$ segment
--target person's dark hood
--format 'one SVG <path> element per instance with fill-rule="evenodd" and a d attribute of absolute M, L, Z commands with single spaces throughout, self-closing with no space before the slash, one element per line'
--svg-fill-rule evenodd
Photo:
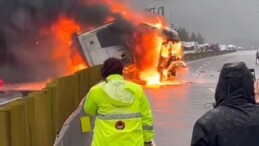
<path fill-rule="evenodd" d="M 234 106 L 243 105 L 247 103 L 250 103 L 255 104 L 254 93 L 254 88 L 253 83 L 254 85 L 253 77 L 250 71 L 245 64 L 246 63 L 240 62 L 236 62 L 238 63 L 228 63 L 223 66 L 220 75 L 215 94 L 216 106 L 216 107 L 219 106 L 223 105 L 228 106 Z"/>

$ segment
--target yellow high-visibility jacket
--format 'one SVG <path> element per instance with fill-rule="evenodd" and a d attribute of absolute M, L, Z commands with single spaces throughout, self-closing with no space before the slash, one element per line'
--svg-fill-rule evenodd
<path fill-rule="evenodd" d="M 91 88 L 87 95 L 84 107 L 86 113 L 92 116 L 96 116 L 92 146 L 143 146 L 144 142 L 148 142 L 153 140 L 154 135 L 152 114 L 149 103 L 140 85 L 123 80 L 123 76 L 115 74 L 117 75 L 111 75 L 107 77 L 106 81 L 99 84 Z"/>

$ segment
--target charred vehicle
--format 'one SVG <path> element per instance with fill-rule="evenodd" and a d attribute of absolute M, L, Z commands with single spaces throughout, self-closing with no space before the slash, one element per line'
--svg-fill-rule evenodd
<path fill-rule="evenodd" d="M 181 61 L 183 53 L 181 47 L 182 46 L 177 32 L 173 30 L 166 28 L 160 28 L 149 24 L 143 23 L 139 24 L 136 29 L 132 32 L 127 31 L 122 33 L 121 30 L 118 30 L 115 21 L 107 24 L 84 33 L 78 34 L 78 39 L 83 57 L 87 63 L 89 67 L 96 65 L 102 64 L 107 58 L 113 57 L 121 59 L 125 67 L 124 73 L 126 77 L 137 82 L 146 82 L 140 76 L 142 70 L 148 66 L 142 62 L 154 62 L 152 65 L 159 74 L 160 81 L 167 80 L 176 76 L 176 68 L 181 67 L 186 67 L 186 64 L 182 61 Z M 141 45 L 141 43 L 152 44 L 151 41 L 157 38 L 155 37 L 160 37 L 159 41 L 155 40 L 156 44 L 155 46 Z M 156 36 L 151 38 L 146 36 L 147 39 L 143 40 L 138 39 L 138 38 L 148 34 L 156 34 Z M 150 57 L 149 53 L 152 48 L 155 52 L 154 57 Z M 128 28 L 124 28 L 125 30 L 130 29 Z"/>

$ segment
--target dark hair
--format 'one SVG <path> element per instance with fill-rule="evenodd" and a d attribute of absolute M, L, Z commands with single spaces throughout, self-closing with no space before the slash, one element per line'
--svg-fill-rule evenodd
<path fill-rule="evenodd" d="M 103 65 L 101 69 L 101 74 L 104 79 L 105 79 L 110 75 L 114 74 L 118 74 L 122 75 L 123 73 L 123 65 L 120 59 L 114 58 L 107 58 L 109 59 L 105 60 Z"/>

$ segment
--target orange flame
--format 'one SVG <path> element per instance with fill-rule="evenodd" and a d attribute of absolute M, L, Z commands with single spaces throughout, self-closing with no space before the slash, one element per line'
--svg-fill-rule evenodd
<path fill-rule="evenodd" d="M 86 5 L 106 4 L 111 10 L 114 14 L 118 13 L 125 19 L 133 24 L 137 28 L 139 28 L 139 25 L 144 23 L 149 25 L 157 29 L 148 30 L 141 30 L 144 28 L 141 28 L 135 32 L 133 37 L 135 42 L 134 47 L 134 56 L 139 76 L 140 79 L 146 81 L 149 85 L 156 84 L 160 84 L 161 72 L 160 74 L 158 70 L 160 55 L 168 55 L 169 53 L 173 54 L 179 58 L 183 58 L 182 57 L 181 43 L 171 44 L 173 43 L 167 45 L 170 47 L 171 52 L 167 51 L 165 54 L 161 52 L 162 44 L 167 40 L 161 34 L 161 30 L 167 28 L 166 23 L 164 18 L 160 16 L 148 16 L 143 13 L 141 13 L 134 11 L 129 8 L 124 4 L 120 2 L 115 2 L 112 0 L 95 0 L 91 1 L 87 1 Z M 63 66 L 65 74 L 71 74 L 79 70 L 83 69 L 87 67 L 85 63 L 80 54 L 73 45 L 72 40 L 72 34 L 77 33 L 82 31 L 80 27 L 73 19 L 69 19 L 65 17 L 61 17 L 51 28 L 49 31 L 52 35 L 55 41 L 55 48 L 52 54 L 52 59 L 57 62 L 63 61 Z M 106 21 L 110 21 L 115 19 L 114 15 L 106 18 Z M 166 72 L 167 70 L 162 71 Z"/>
<path fill-rule="evenodd" d="M 140 73 L 140 79 L 148 82 L 146 83 L 149 84 L 156 84 L 160 82 L 160 75 L 158 72 L 159 53 L 163 42 L 163 40 L 162 36 L 160 36 L 158 32 L 154 31 L 144 31 L 144 32 L 140 34 L 135 36 L 135 39 L 137 43 L 135 47 L 136 51 L 135 57 L 136 55 L 137 61 L 136 59 L 138 69 Z"/>
<path fill-rule="evenodd" d="M 64 70 L 62 71 L 65 74 L 63 75 L 67 75 L 72 74 L 77 71 L 87 68 L 87 67 L 79 52 L 75 46 L 74 45 L 73 39 L 72 37 L 74 33 L 77 33 L 81 31 L 81 29 L 79 25 L 74 21 L 65 17 L 60 17 L 57 22 L 53 25 L 51 27 L 47 32 L 49 35 L 50 33 L 53 38 L 54 44 L 54 48 L 52 54 L 51 53 L 51 58 L 54 62 L 55 63 L 60 63 L 57 65 Z M 63 62 L 61 63 L 58 62 Z"/>
<path fill-rule="evenodd" d="M 139 24 L 146 24 L 157 29 L 158 30 L 150 29 L 144 30 L 141 28 L 136 32 L 134 36 L 135 44 L 135 52 L 134 57 L 136 61 L 137 68 L 140 80 L 146 81 L 148 85 L 161 84 L 160 82 L 161 74 L 158 70 L 160 55 L 168 55 L 170 53 L 181 59 L 182 57 L 182 50 L 181 43 L 175 43 L 177 44 L 169 43 L 166 52 L 161 52 L 163 42 L 166 42 L 166 38 L 162 37 L 161 30 L 164 29 L 168 29 L 164 18 L 160 16 L 154 15 L 147 17 L 147 15 L 143 13 L 137 13 L 129 8 L 124 4 L 106 0 L 107 4 L 111 9 L 113 13 L 118 13 L 122 15 L 125 19 L 134 24 L 138 28 Z M 166 74 L 167 70 L 163 70 L 163 73 Z M 171 50 L 171 52 L 168 51 Z"/>

